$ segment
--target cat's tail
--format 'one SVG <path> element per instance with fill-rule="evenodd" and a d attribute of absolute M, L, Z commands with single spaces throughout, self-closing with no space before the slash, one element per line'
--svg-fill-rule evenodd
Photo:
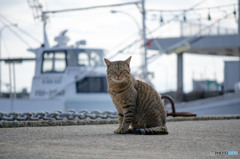
<path fill-rule="evenodd" d="M 145 128 L 134 128 L 133 130 L 133 134 L 146 135 L 167 135 L 168 133 L 167 127 L 165 126 L 157 126 L 159 127 Z"/>

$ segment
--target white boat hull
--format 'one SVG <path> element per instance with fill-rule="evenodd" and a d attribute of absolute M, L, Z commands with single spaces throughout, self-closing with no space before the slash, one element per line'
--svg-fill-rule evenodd
<path fill-rule="evenodd" d="M 115 108 L 112 103 L 111 99 L 109 95 L 105 93 L 91 93 L 87 94 L 79 94 L 79 96 L 69 97 L 68 97 L 61 99 L 14 99 L 10 100 L 9 98 L 4 98 L 0 99 L 0 112 L 4 112 L 6 113 L 13 112 L 17 112 L 21 113 L 26 112 L 33 112 L 35 113 L 44 111 L 49 112 L 61 111 L 66 112 L 69 110 L 74 110 L 78 112 L 79 111 L 84 109 L 90 111 L 98 110 L 103 111 L 109 110 L 111 111 L 115 111 Z"/>

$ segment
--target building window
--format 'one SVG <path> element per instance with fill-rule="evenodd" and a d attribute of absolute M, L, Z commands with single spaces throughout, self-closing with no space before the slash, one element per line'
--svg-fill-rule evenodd
<path fill-rule="evenodd" d="M 43 57 L 42 69 L 42 73 L 57 72 L 64 72 L 66 68 L 66 53 L 62 51 L 58 51 L 58 52 L 53 51 L 51 52 L 44 52 Z"/>
<path fill-rule="evenodd" d="M 76 89 L 77 93 L 106 93 L 107 91 L 107 86 L 106 77 L 85 77 L 85 78 L 81 80 L 76 82 Z"/>

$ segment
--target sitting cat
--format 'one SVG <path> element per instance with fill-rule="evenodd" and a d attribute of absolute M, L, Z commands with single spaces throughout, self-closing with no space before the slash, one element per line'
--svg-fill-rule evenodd
<path fill-rule="evenodd" d="M 134 79 L 130 72 L 130 64 L 131 56 L 127 60 L 123 61 L 116 61 L 112 62 L 106 59 L 104 59 L 107 66 L 107 75 L 108 91 L 117 110 L 118 114 L 119 122 L 119 127 L 113 132 L 116 134 L 123 134 L 127 133 L 140 134 L 146 134 L 144 135 L 153 134 L 168 134 L 166 123 L 166 112 L 160 95 L 148 84 L 138 80 Z"/>

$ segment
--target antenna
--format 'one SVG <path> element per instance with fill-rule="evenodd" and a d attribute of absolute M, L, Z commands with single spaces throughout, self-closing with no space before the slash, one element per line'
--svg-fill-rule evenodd
<path fill-rule="evenodd" d="M 105 5 L 96 6 L 81 8 L 66 9 L 60 10 L 56 10 L 42 11 L 42 6 L 39 2 L 38 0 L 27 0 L 27 1 L 29 5 L 31 9 L 32 7 L 34 19 L 40 18 L 41 17 L 42 22 L 43 20 L 43 27 L 44 47 L 48 48 L 49 46 L 46 30 L 46 26 L 48 17 L 47 14 L 52 14 L 64 12 L 77 11 L 86 10 L 102 8 L 111 7 L 116 7 L 130 5 L 136 5 L 141 2 L 140 1 L 132 2 L 123 3 L 119 4 Z M 144 5 L 144 0 L 142 0 L 142 4 Z M 144 14 L 145 16 L 145 11 Z M 143 19 L 145 19 L 144 17 Z"/>
<path fill-rule="evenodd" d="M 44 43 L 44 47 L 48 48 L 49 46 L 49 44 L 46 31 L 46 26 L 48 17 L 47 16 L 42 10 L 43 7 L 41 3 L 40 4 L 38 0 L 27 0 L 28 3 L 30 8 L 32 8 L 33 15 L 34 19 L 39 19 L 40 17 L 43 23 L 43 31 Z"/>
<path fill-rule="evenodd" d="M 41 3 L 40 4 L 38 0 L 27 0 L 28 3 L 30 8 L 32 8 L 32 11 L 34 19 L 37 19 L 42 17 L 42 9 L 43 7 Z"/>

